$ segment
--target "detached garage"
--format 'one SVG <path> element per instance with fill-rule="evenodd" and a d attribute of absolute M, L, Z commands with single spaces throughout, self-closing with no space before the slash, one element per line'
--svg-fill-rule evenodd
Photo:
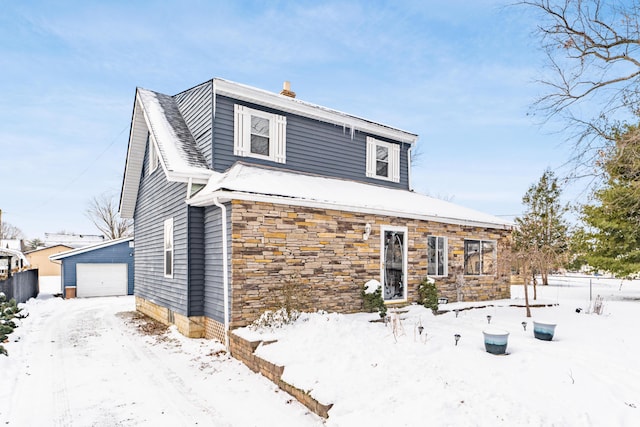
<path fill-rule="evenodd" d="M 51 256 L 50 259 L 55 262 L 61 262 L 61 280 L 62 294 L 65 298 L 107 296 L 132 295 L 134 286 L 134 250 L 133 237 L 114 240 L 65 252 Z"/>

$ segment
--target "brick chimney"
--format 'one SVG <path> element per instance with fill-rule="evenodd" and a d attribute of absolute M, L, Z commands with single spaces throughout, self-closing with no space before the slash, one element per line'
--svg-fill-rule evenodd
<path fill-rule="evenodd" d="M 280 94 L 286 96 L 293 98 L 297 97 L 296 96 L 296 93 L 292 91 L 291 90 L 291 86 L 289 81 L 284 81 L 283 86 L 283 88 Z"/>

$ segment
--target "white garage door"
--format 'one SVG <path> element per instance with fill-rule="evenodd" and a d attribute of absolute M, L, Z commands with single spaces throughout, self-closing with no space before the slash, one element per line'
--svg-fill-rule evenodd
<path fill-rule="evenodd" d="M 76 293 L 78 297 L 110 296 L 121 295 L 127 295 L 127 287 L 128 281 L 127 268 L 127 264 L 98 264 L 80 263 L 76 265 L 77 285 Z"/>

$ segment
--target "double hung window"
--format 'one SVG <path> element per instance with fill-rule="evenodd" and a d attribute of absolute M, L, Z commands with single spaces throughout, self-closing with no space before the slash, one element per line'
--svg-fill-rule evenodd
<path fill-rule="evenodd" d="M 237 156 L 250 157 L 267 160 L 279 163 L 286 163 L 286 117 L 254 109 L 236 104 L 234 108 L 235 117 L 234 128 L 234 154 Z"/>
<path fill-rule="evenodd" d="M 366 176 L 378 179 L 395 182 L 399 182 L 400 178 L 400 148 L 398 144 L 381 141 L 371 137 L 367 137 L 366 142 Z"/>
<path fill-rule="evenodd" d="M 174 234 L 174 222 L 172 217 L 164 221 L 164 276 L 168 278 L 172 278 L 173 276 Z"/>
<path fill-rule="evenodd" d="M 445 276 L 448 274 L 447 267 L 447 242 L 445 237 L 435 236 L 427 236 L 428 276 Z"/>

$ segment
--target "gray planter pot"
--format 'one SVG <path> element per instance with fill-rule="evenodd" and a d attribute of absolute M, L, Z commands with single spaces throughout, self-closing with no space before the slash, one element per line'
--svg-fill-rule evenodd
<path fill-rule="evenodd" d="M 540 321 L 533 321 L 534 327 L 534 337 L 539 340 L 550 341 L 552 340 L 555 332 L 556 325 L 555 323 Z"/>
<path fill-rule="evenodd" d="M 484 338 L 485 348 L 488 353 L 499 355 L 505 354 L 508 342 L 509 332 L 505 330 L 497 329 L 490 328 L 483 331 Z"/>

